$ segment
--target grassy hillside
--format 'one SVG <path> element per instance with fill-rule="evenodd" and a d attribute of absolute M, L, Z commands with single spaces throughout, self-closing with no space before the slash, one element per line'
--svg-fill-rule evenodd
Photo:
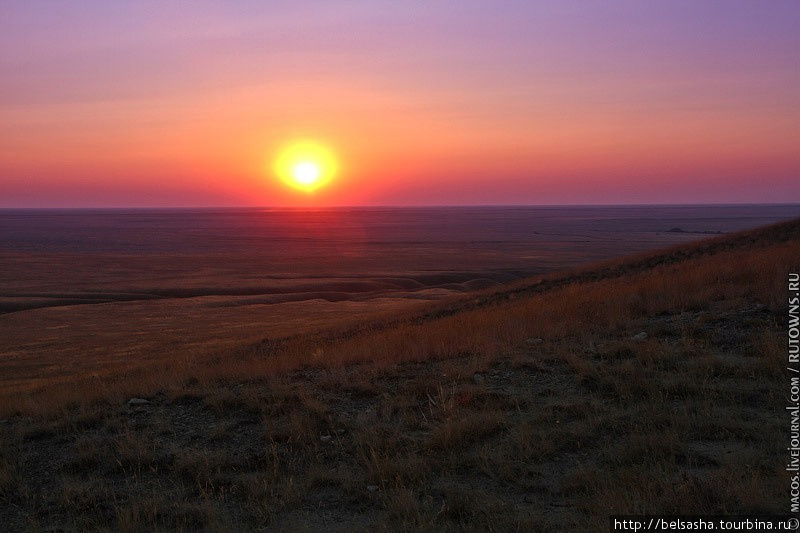
<path fill-rule="evenodd" d="M 784 413 L 787 272 L 800 270 L 800 221 L 793 221 L 476 293 L 405 316 L 385 316 L 360 326 L 262 342 L 200 357 L 172 353 L 145 365 L 48 385 L 21 397 L 3 397 L 0 406 L 0 521 L 15 530 L 122 531 L 181 530 L 356 531 L 360 530 L 605 531 L 609 513 L 738 513 L 786 511 L 788 482 L 783 467 L 788 425 Z M 128 405 L 133 396 L 150 403 Z"/>

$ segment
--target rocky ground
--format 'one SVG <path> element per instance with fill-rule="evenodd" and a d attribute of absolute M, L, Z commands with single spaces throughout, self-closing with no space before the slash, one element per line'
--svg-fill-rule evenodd
<path fill-rule="evenodd" d="M 782 397 L 769 363 L 752 347 L 752 331 L 774 332 L 779 318 L 759 304 L 740 302 L 738 306 L 660 316 L 640 323 L 624 336 L 552 342 L 533 338 L 495 362 L 473 357 L 379 368 L 363 365 L 338 370 L 308 369 L 265 381 L 234 384 L 213 391 L 189 389 L 182 395 L 161 394 L 103 410 L 79 412 L 49 424 L 19 416 L 3 422 L 3 522 L 13 530 L 46 531 L 251 530 L 278 531 L 438 530 L 551 531 L 593 530 L 611 511 L 641 511 L 654 507 L 671 512 L 780 512 L 783 493 L 774 481 L 783 444 Z"/>

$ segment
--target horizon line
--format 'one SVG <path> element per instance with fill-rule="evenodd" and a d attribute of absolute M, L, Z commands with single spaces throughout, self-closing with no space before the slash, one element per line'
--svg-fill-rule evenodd
<path fill-rule="evenodd" d="M 800 206 L 800 202 L 731 202 L 709 203 L 690 203 L 634 203 L 604 204 L 600 203 L 550 204 L 376 204 L 315 206 L 305 205 L 283 206 L 271 206 L 267 205 L 255 206 L 241 205 L 237 206 L 227 205 L 179 206 L 26 206 L 22 207 L 0 206 L 0 211 L 67 210 L 187 210 L 231 209 L 242 210 L 246 209 L 295 210 L 356 209 L 367 209 L 371 208 L 382 209 L 445 208 L 552 208 L 575 207 L 699 207 L 703 206 L 726 207 L 757 206 Z"/>

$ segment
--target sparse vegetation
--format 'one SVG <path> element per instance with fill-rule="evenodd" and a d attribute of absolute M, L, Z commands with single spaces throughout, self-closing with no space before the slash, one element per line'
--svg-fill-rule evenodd
<path fill-rule="evenodd" d="M 489 290 L 431 308 L 351 327 L 270 340 L 185 360 L 150 360 L 147 365 L 47 386 L 22 398 L 3 396 L 0 431 L 0 519 L 10 530 L 207 531 L 269 530 L 274 531 L 596 531 L 605 529 L 609 513 L 776 513 L 786 511 L 781 456 L 785 441 L 782 402 L 786 272 L 800 270 L 800 222 L 796 221 Z M 150 400 L 140 407 L 124 404 L 132 395 Z"/>

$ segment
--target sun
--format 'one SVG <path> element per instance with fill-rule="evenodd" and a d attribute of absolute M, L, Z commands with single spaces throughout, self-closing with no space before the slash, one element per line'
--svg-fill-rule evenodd
<path fill-rule="evenodd" d="M 326 146 L 316 141 L 306 140 L 298 140 L 287 144 L 278 154 L 274 163 L 274 171 L 281 180 L 288 185 L 304 192 L 310 193 L 328 184 L 335 176 L 338 170 L 338 165 L 332 150 Z"/>
<path fill-rule="evenodd" d="M 304 161 L 296 164 L 292 169 L 293 178 L 297 182 L 305 186 L 309 186 L 312 185 L 319 180 L 321 173 L 319 165 L 311 161 Z"/>

